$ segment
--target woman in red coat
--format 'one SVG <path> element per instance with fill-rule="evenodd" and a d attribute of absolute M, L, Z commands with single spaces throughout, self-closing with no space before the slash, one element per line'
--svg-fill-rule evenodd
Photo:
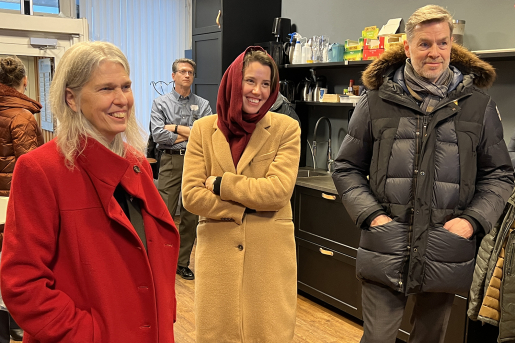
<path fill-rule="evenodd" d="M 24 342 L 72 343 L 89 342 L 107 342 L 174 343 L 173 327 L 176 307 L 174 283 L 180 237 L 169 213 L 153 183 L 151 168 L 142 153 L 145 143 L 135 117 L 128 62 L 122 52 L 112 44 L 103 42 L 85 42 L 74 45 L 66 52 L 57 68 L 51 88 L 51 109 L 58 119 L 57 138 L 40 148 L 21 157 L 16 164 L 8 208 L 1 268 L 1 285 L 5 303 L 14 318 L 25 331 Z"/>

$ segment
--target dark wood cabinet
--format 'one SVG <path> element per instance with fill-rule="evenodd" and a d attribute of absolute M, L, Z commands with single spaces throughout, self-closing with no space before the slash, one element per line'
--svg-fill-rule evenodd
<path fill-rule="evenodd" d="M 219 32 L 221 29 L 216 21 L 220 22 L 222 5 L 222 0 L 194 0 L 192 10 L 192 34 L 195 35 L 208 33 L 215 32 Z"/>
<path fill-rule="evenodd" d="M 361 282 L 355 277 L 355 260 L 359 239 L 359 232 L 335 194 L 297 186 L 294 193 L 294 218 L 297 247 L 298 267 L 298 288 L 307 293 L 360 319 L 362 318 L 361 307 Z"/>
<path fill-rule="evenodd" d="M 272 32 L 273 18 L 281 16 L 281 1 L 273 0 L 262 0 L 258 4 L 247 1 L 231 0 L 193 0 L 193 11 L 192 30 L 193 34 L 192 49 L 193 59 L 197 64 L 197 74 L 193 84 L 193 92 L 209 101 L 213 112 L 216 113 L 216 99 L 219 85 L 223 74 L 227 68 L 234 60 L 241 53 L 248 47 L 258 42 L 268 41 L 273 38 Z"/>

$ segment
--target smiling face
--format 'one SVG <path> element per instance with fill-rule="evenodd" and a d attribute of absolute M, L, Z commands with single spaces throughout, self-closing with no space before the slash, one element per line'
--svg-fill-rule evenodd
<path fill-rule="evenodd" d="M 410 42 L 404 41 L 405 54 L 410 58 L 415 71 L 421 76 L 433 82 L 435 82 L 449 66 L 452 42 L 452 39 L 449 26 L 447 22 L 429 22 L 431 23 L 419 24 L 414 31 L 414 34 Z"/>
<path fill-rule="evenodd" d="M 117 134 L 125 131 L 129 114 L 134 102 L 131 86 L 131 81 L 127 73 L 121 64 L 109 61 L 104 61 L 95 69 L 87 83 L 83 87 L 79 94 L 74 93 L 71 89 L 66 89 L 66 100 L 71 109 L 76 112 L 78 111 L 79 97 L 80 99 L 80 110 L 87 119 L 105 138 L 108 142 L 112 142 Z"/>
<path fill-rule="evenodd" d="M 243 73 L 242 88 L 242 94 L 243 98 L 242 109 L 244 113 L 251 114 L 257 113 L 270 96 L 271 88 L 271 68 L 256 61 L 255 61 L 248 64 Z"/>

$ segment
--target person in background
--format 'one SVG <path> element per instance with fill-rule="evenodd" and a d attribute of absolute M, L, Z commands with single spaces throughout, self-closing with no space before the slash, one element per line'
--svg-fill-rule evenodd
<path fill-rule="evenodd" d="M 191 88 L 195 75 L 196 65 L 194 61 L 184 58 L 174 60 L 172 67 L 172 77 L 174 81 L 174 89 L 169 93 L 159 97 L 153 101 L 151 115 L 151 130 L 153 139 L 160 154 L 160 161 L 158 181 L 158 189 L 166 204 L 171 215 L 175 214 L 178 206 L 183 172 L 184 155 L 186 151 L 192 125 L 198 119 L 212 114 L 211 108 L 208 101 L 192 93 Z M 186 280 L 194 280 L 194 274 L 189 267 L 191 254 L 195 240 L 198 217 L 187 210 L 181 204 L 179 230 L 181 239 L 178 263 L 176 273 Z"/>
<path fill-rule="evenodd" d="M 512 136 L 508 145 L 508 150 L 512 164 L 514 167 L 515 169 L 515 131 Z"/>
<path fill-rule="evenodd" d="M 513 188 L 513 169 L 503 137 L 503 129 L 495 102 L 481 88 L 489 87 L 496 76 L 492 66 L 460 46 L 452 44 L 452 16 L 441 6 L 429 5 L 417 10 L 406 23 L 407 40 L 400 48 L 387 51 L 367 68 L 363 75 L 363 82 L 369 90 L 357 105 L 335 163 L 334 182 L 343 203 L 361 232 L 361 236 L 356 263 L 357 276 L 362 280 L 362 304 L 364 332 L 361 342 L 395 342 L 408 296 L 413 294 L 415 302 L 411 322 L 410 342 L 443 342 L 455 294 L 469 292 L 472 280 L 476 250 L 475 237 L 488 233 L 501 214 Z"/>
<path fill-rule="evenodd" d="M 299 122 L 299 126 L 300 124 L 300 120 L 293 106 L 288 100 L 288 99 L 279 92 L 277 98 L 275 102 L 270 109 L 271 112 L 281 113 L 287 115 L 292 118 Z"/>
<path fill-rule="evenodd" d="M 119 49 L 107 42 L 82 42 L 74 45 L 65 52 L 57 68 L 50 90 L 51 111 L 57 118 L 57 137 L 42 147 L 20 157 L 15 166 L 5 228 L 3 259 L 1 263 L 1 290 L 6 304 L 15 319 L 25 331 L 24 341 L 34 343 L 111 342 L 174 343 L 175 299 L 175 272 L 169 267 L 177 262 L 179 235 L 163 201 L 154 185 L 150 166 L 143 155 L 145 147 L 144 132 L 136 120 L 128 60 Z"/>
<path fill-rule="evenodd" d="M 217 115 L 199 119 L 193 126 L 185 158 L 183 182 L 183 200 L 185 208 L 200 216 L 195 261 L 197 276 L 195 288 L 196 343 L 241 342 L 290 342 L 294 334 L 296 306 L 296 252 L 290 200 L 295 185 L 300 155 L 300 128 L 298 122 L 287 116 L 269 111 L 278 94 L 278 70 L 272 58 L 259 47 L 250 47 L 229 66 L 222 79 L 217 98 Z"/>
<path fill-rule="evenodd" d="M 15 56 L 11 56 L 0 59 L 0 177 L 0 196 L 9 197 L 13 172 L 17 159 L 22 155 L 37 148 L 43 144 L 43 137 L 34 116 L 35 113 L 39 113 L 42 106 L 36 101 L 24 95 L 28 82 L 25 67 L 20 59 Z M 3 304 L 0 295 L 0 343 L 10 343 L 10 335 L 15 340 L 22 340 L 23 332 L 14 321 Z M 4 224 L 0 224 L 0 255 L 1 257 Z"/>

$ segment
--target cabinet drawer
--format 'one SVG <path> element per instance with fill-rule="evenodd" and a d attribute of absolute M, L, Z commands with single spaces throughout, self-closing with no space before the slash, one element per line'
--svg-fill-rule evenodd
<path fill-rule="evenodd" d="M 298 288 L 307 293 L 358 318 L 362 319 L 361 308 L 361 284 L 355 275 L 355 260 L 354 258 L 298 238 L 297 239 L 298 261 Z"/>
<path fill-rule="evenodd" d="M 360 236 L 360 231 L 355 225 L 349 216 L 343 205 L 339 200 L 338 195 L 325 193 L 317 190 L 297 186 L 295 193 L 295 222 L 296 236 L 300 238 L 304 239 L 340 252 L 349 256 L 356 257 Z"/>

